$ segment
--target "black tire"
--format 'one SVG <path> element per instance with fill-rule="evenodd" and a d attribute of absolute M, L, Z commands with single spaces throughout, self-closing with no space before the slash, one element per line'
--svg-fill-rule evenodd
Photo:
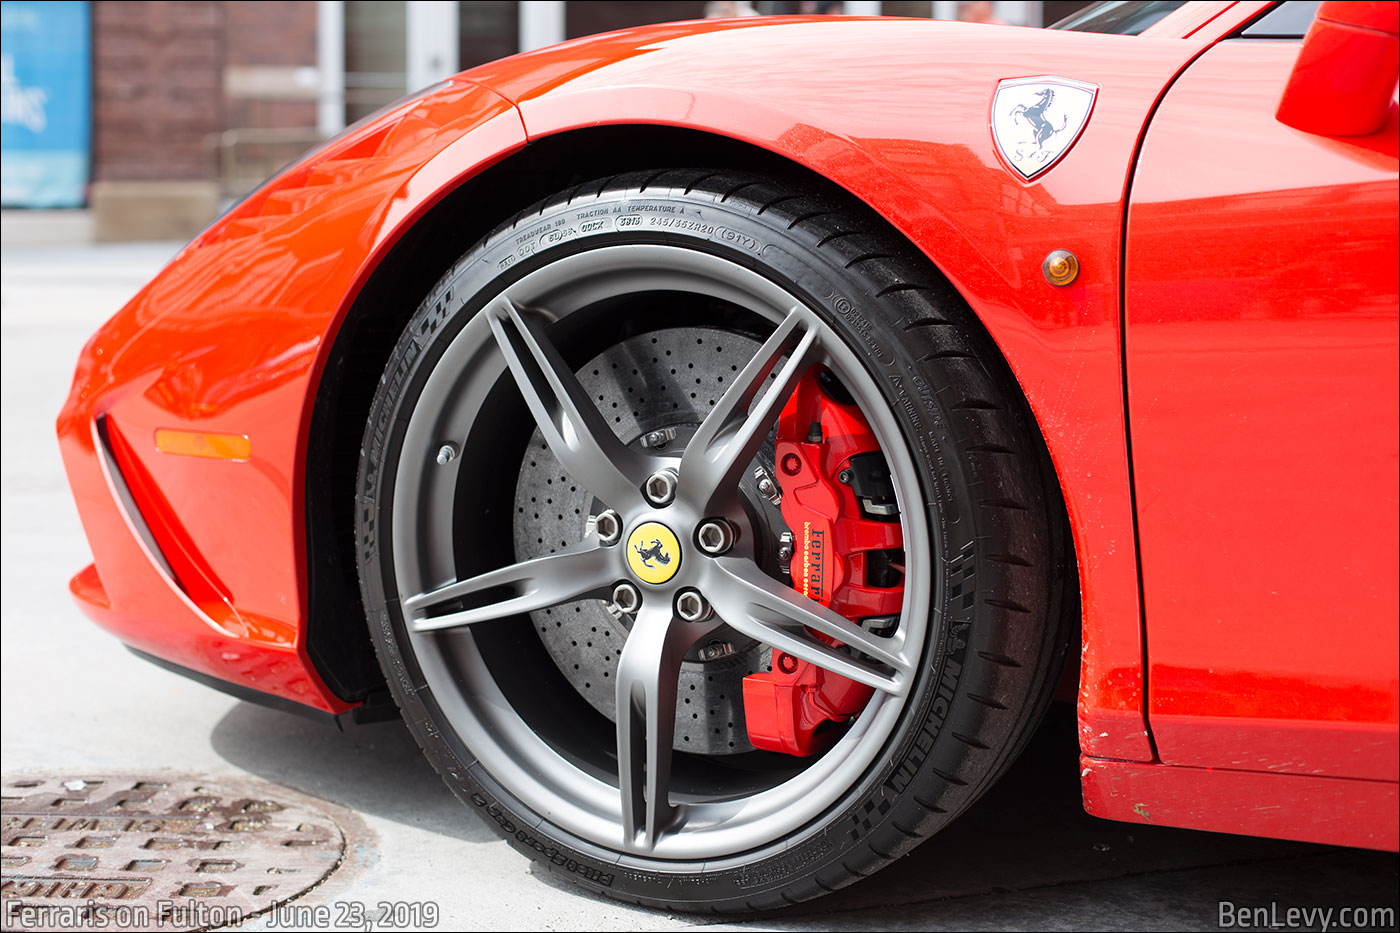
<path fill-rule="evenodd" d="M 1075 587 L 1057 486 L 1027 408 L 997 351 L 960 297 L 925 259 L 865 209 L 836 192 L 731 172 L 667 170 L 601 180 L 561 192 L 494 231 L 448 271 L 407 325 L 382 377 L 366 428 L 357 487 L 358 556 L 363 598 L 381 665 L 412 733 L 453 792 L 522 853 L 593 891 L 666 909 L 738 911 L 782 906 L 833 891 L 890 863 L 949 823 L 991 785 L 1019 753 L 1045 709 L 1059 678 L 1068 631 L 1063 602 Z M 557 825 L 522 801 L 509 781 L 487 769 L 447 712 L 445 689 L 474 690 L 465 674 L 450 689 L 426 676 L 400 602 L 391 529 L 407 428 L 430 376 L 461 329 L 508 283 L 571 256 L 618 243 L 664 244 L 733 261 L 792 292 L 856 352 L 894 417 L 917 476 L 918 496 L 936 553 L 929 555 L 929 627 L 898 716 L 876 757 L 822 812 L 788 837 L 705 860 L 664 859 L 624 853 Z M 454 533 L 459 575 L 500 564 L 499 546 Z M 465 464 L 458 490 L 473 490 L 504 470 L 496 462 Z M 588 224 L 587 218 L 639 217 L 636 225 Z"/>

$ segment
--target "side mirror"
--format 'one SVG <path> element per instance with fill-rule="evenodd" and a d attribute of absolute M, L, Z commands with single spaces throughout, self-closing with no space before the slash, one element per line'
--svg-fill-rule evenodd
<path fill-rule="evenodd" d="M 1400 2 L 1323 2 L 1305 38 L 1277 109 L 1277 118 L 1287 125 L 1306 132 L 1329 136 L 1361 136 L 1373 134 L 1384 126 L 1396 91 L 1400 25 Z"/>

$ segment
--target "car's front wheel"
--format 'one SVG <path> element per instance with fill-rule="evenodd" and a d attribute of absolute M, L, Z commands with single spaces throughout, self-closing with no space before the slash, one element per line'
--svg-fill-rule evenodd
<path fill-rule="evenodd" d="M 404 330 L 375 397 L 362 452 L 357 523 L 364 600 L 382 665 L 411 730 L 453 791 L 523 852 L 589 887 L 643 903 L 687 909 L 767 907 L 813 897 L 881 867 L 953 819 L 1009 764 L 1049 698 L 1064 643 L 1060 604 L 1065 548 L 1054 485 L 1023 406 L 965 306 L 920 257 L 841 196 L 724 172 L 665 171 L 601 181 L 564 192 L 491 234 L 450 269 Z"/>

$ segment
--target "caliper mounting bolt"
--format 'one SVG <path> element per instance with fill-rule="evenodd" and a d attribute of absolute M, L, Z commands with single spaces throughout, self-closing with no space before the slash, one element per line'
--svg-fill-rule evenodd
<path fill-rule="evenodd" d="M 792 532 L 783 532 L 780 537 L 777 552 L 777 556 L 780 562 L 785 564 L 791 561 L 794 551 L 793 543 L 794 539 Z"/>
<path fill-rule="evenodd" d="M 782 496 L 780 488 L 764 467 L 760 466 L 755 468 L 754 475 L 759 493 L 765 497 L 772 505 L 780 505 Z"/>

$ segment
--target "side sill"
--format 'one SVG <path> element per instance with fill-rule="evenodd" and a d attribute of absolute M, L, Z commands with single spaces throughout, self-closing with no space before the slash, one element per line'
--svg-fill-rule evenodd
<path fill-rule="evenodd" d="M 1400 785 L 1394 782 L 1287 773 L 1248 771 L 1143 763 L 1081 756 L 1081 778 L 1085 811 L 1095 816 L 1113 820 L 1389 851 L 1396 851 L 1400 838 Z"/>
<path fill-rule="evenodd" d="M 131 653 L 157 666 L 244 701 L 298 715 L 343 731 L 348 727 L 399 719 L 399 711 L 386 690 L 371 694 L 363 704 L 340 714 L 331 714 L 297 702 L 243 686 L 185 667 L 125 644 Z"/>

